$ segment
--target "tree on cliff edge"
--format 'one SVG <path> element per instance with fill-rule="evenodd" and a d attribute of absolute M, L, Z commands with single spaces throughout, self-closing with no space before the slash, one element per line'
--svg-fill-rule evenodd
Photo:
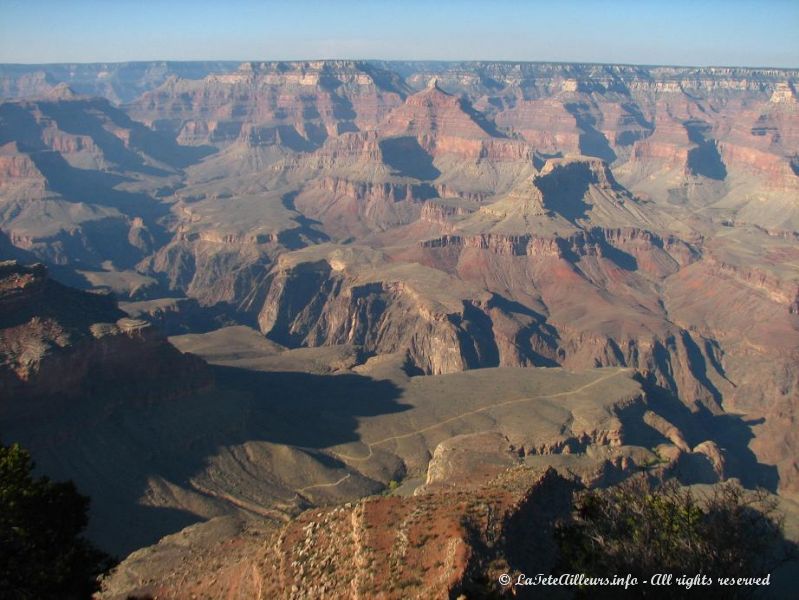
<path fill-rule="evenodd" d="M 608 489 L 590 490 L 577 495 L 573 520 L 559 525 L 556 531 L 561 557 L 559 572 L 583 573 L 595 577 L 630 574 L 642 581 L 660 573 L 670 573 L 675 576 L 703 574 L 713 578 L 763 577 L 784 563 L 797 558 L 796 546 L 783 537 L 782 517 L 777 508 L 776 500 L 763 491 L 747 491 L 736 483 L 728 482 L 715 486 L 709 495 L 699 495 L 673 481 L 658 484 L 640 476 Z M 701 592 L 673 585 L 666 587 L 638 586 L 633 594 L 639 597 L 672 599 L 700 595 L 705 598 L 747 598 L 756 591 L 752 586 L 700 586 Z M 577 591 L 577 597 L 616 598 L 620 595 L 618 588 L 589 587 Z"/>
<path fill-rule="evenodd" d="M 97 577 L 113 565 L 110 557 L 97 549 L 81 535 L 88 522 L 89 499 L 79 494 L 72 482 L 52 482 L 44 477 L 36 478 L 31 475 L 34 465 L 28 452 L 17 444 L 6 446 L 0 444 L 0 597 L 11 600 L 88 599 L 98 587 Z"/>

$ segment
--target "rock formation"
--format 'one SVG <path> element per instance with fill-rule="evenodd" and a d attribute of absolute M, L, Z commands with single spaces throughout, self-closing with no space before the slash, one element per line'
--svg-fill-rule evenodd
<path fill-rule="evenodd" d="M 0 262 L 0 391 L 5 399 L 0 409 L 3 420 L 32 416 L 51 409 L 51 402 L 79 402 L 88 395 L 95 395 L 114 390 L 114 402 L 143 401 L 186 394 L 209 384 L 210 376 L 200 359 L 180 353 L 155 331 L 148 322 L 127 318 L 108 294 L 83 292 L 66 287 L 50 279 L 44 265 L 22 266 L 13 261 Z"/>

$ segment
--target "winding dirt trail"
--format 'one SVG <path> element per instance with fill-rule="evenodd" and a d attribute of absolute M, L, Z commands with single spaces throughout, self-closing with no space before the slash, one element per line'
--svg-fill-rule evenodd
<path fill-rule="evenodd" d="M 307 491 L 312 489 L 334 487 L 338 486 L 338 485 L 351 477 L 350 472 L 345 475 L 338 480 L 334 482 L 321 484 L 313 484 L 296 490 L 297 494 L 302 494 Z"/>
<path fill-rule="evenodd" d="M 630 369 L 619 369 L 611 373 L 600 377 L 575 389 L 561 392 L 530 397 L 518 398 L 468 411 L 433 424 L 407 433 L 392 436 L 373 442 L 362 442 L 368 447 L 368 453 L 364 456 L 353 456 L 333 451 L 336 457 L 351 462 L 365 462 L 373 457 L 373 448 L 389 442 L 409 438 L 434 429 L 451 422 L 473 415 L 491 410 L 524 402 L 568 396 L 579 393 L 620 374 L 628 371 Z M 348 474 L 334 482 L 309 485 L 295 491 L 300 494 L 311 489 L 335 487 L 352 476 Z"/>
<path fill-rule="evenodd" d="M 529 401 L 554 398 L 577 394 L 619 374 L 626 370 L 622 369 L 601 377 L 576 389 L 562 392 L 531 397 L 519 398 L 488 406 L 483 407 L 457 415 L 431 425 L 403 434 L 392 436 L 373 442 L 364 442 L 369 450 L 366 456 L 358 457 L 339 453 L 335 453 L 338 458 L 355 462 L 362 462 L 370 459 L 373 454 L 373 448 L 388 442 L 408 438 L 463 418 L 498 408 Z"/>

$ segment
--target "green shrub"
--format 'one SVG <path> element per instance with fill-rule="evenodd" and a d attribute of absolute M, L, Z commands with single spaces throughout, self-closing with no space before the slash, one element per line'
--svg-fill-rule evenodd
<path fill-rule="evenodd" d="M 725 483 L 715 487 L 710 495 L 701 497 L 673 482 L 654 484 L 645 477 L 636 477 L 610 489 L 585 491 L 576 497 L 573 519 L 556 527 L 556 537 L 561 555 L 558 571 L 600 577 L 631 574 L 642 581 L 657 573 L 671 573 L 676 576 L 702 574 L 714 577 L 755 577 L 767 575 L 777 566 L 795 555 L 795 547 L 784 540 L 776 501 L 764 491 L 750 492 L 733 483 Z M 752 588 L 714 588 L 701 591 L 705 597 L 737 598 L 750 596 Z M 676 586 L 660 588 L 648 587 L 646 597 L 680 597 L 681 590 Z M 618 595 L 618 588 L 595 588 L 583 590 L 588 598 Z"/>

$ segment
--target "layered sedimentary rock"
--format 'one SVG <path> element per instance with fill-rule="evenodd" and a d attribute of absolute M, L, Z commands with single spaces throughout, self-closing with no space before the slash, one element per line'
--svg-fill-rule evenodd
<path fill-rule="evenodd" d="M 0 227 L 15 246 L 52 265 L 67 265 L 71 268 L 101 271 L 128 271 L 161 242 L 162 226 L 158 221 L 167 210 L 154 198 L 178 182 L 181 168 L 191 160 L 191 152 L 134 121 L 106 100 L 79 96 L 61 84 L 41 98 L 0 102 L 0 191 Z"/>
<path fill-rule="evenodd" d="M 110 443 L 118 460 L 127 444 L 143 447 L 131 430 L 156 431 L 151 467 L 126 461 L 132 475 L 114 495 L 153 507 L 142 530 L 168 534 L 195 520 L 245 515 L 282 522 L 310 504 L 354 500 L 404 478 L 431 492 L 474 470 L 479 449 L 491 474 L 520 460 L 579 470 L 582 483 L 607 484 L 650 461 L 690 483 L 733 477 L 794 497 L 798 487 L 795 425 L 799 385 L 799 254 L 799 117 L 794 70 L 489 63 L 385 63 L 354 61 L 313 61 L 227 65 L 92 66 L 0 69 L 4 94 L 36 96 L 0 102 L 0 252 L 50 264 L 53 276 L 87 288 L 111 289 L 126 300 L 131 315 L 184 335 L 174 343 L 206 352 L 223 384 L 148 411 L 104 418 L 79 450 L 32 440 L 58 475 Z M 149 331 L 109 313 L 80 334 L 35 322 L 29 331 L 48 340 L 40 365 L 63 355 L 59 342 L 65 334 L 87 357 L 53 369 L 48 390 L 104 357 L 123 356 L 136 347 L 147 357 L 167 350 Z M 593 369 L 609 383 L 587 384 L 586 404 L 574 405 L 564 386 L 528 405 L 513 383 L 519 370 L 544 387 L 543 371 L 560 378 L 560 369 Z M 111 459 L 76 473 L 94 492 L 110 484 Z M 41 347 L 24 336 L 11 340 L 15 391 L 20 387 L 21 358 Z M 237 562 L 227 581 L 259 586 L 263 577 Z M 495 400 L 489 385 L 505 390 L 498 409 L 476 404 L 472 390 Z M 76 429 L 53 424 L 48 439 L 67 439 Z M 93 89 L 123 106 L 82 95 Z M 463 390 L 455 400 L 434 390 Z M 157 510 L 174 511 L 159 524 Z M 313 390 L 313 402 L 297 391 Z M 431 409 L 419 397 L 436 399 Z"/>
<path fill-rule="evenodd" d="M 258 318 L 261 329 L 272 338 L 288 345 L 310 345 L 359 344 L 371 352 L 388 353 L 408 350 L 416 366 L 428 373 L 447 373 L 492 362 L 481 354 L 491 350 L 481 348 L 480 339 L 490 335 L 489 331 L 480 332 L 480 323 L 470 323 L 466 315 L 472 305 L 451 295 L 456 282 L 431 270 L 419 272 L 398 270 L 396 280 L 378 271 L 364 277 L 347 277 L 347 258 L 334 257 L 310 262 L 282 261 L 270 275 L 269 290 Z M 441 291 L 431 298 L 425 298 L 424 293 L 432 290 L 425 284 L 424 277 L 433 277 Z M 471 348 L 462 347 L 460 340 Z M 420 295 L 419 285 L 425 286 Z"/>
<path fill-rule="evenodd" d="M 104 97 L 116 103 L 129 102 L 144 92 L 158 86 L 171 76 L 178 76 L 189 79 L 199 79 L 213 72 L 225 72 L 236 68 L 239 63 L 218 61 L 212 62 L 184 62 L 152 61 L 151 62 L 74 64 L 24 65 L 20 64 L 0 65 L 0 88 L 3 97 L 23 97 L 44 94 L 60 83 L 66 83 L 80 93 Z"/>
<path fill-rule="evenodd" d="M 173 77 L 155 90 L 146 93 L 131 106 L 131 113 L 138 118 L 159 128 L 178 132 L 178 140 L 188 144 L 230 142 L 238 139 L 254 144 L 281 144 L 293 150 L 313 149 L 329 136 L 374 126 L 389 107 L 399 103 L 405 92 L 404 84 L 391 71 L 383 71 L 364 63 L 318 61 L 305 63 L 243 63 L 236 72 L 210 75 L 200 80 L 189 80 Z"/>
<path fill-rule="evenodd" d="M 209 376 L 199 359 L 181 354 L 154 331 L 147 322 L 126 318 L 108 294 L 93 294 L 70 289 L 49 279 L 43 264 L 26 267 L 13 262 L 0 263 L 0 351 L 2 355 L 0 386 L 5 401 L 0 409 L 6 418 L 37 414 L 53 400 L 78 401 L 83 395 L 116 389 L 117 402 L 123 399 L 117 395 L 122 390 L 131 400 L 166 398 L 208 385 Z"/>

